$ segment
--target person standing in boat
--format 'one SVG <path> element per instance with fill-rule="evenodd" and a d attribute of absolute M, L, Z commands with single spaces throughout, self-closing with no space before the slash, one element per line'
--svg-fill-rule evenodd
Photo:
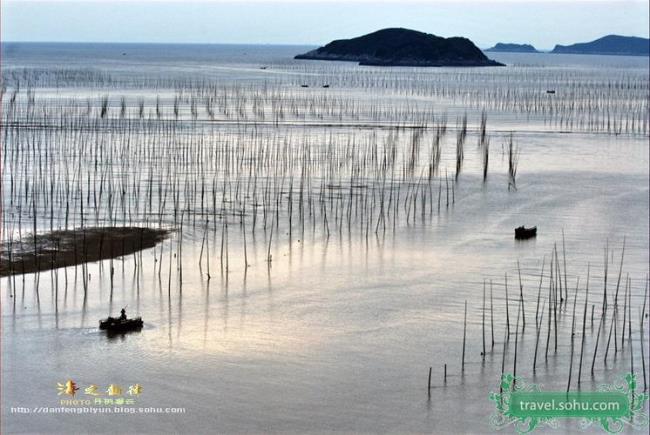
<path fill-rule="evenodd" d="M 122 308 L 121 310 L 121 314 L 119 318 L 121 320 L 126 320 L 127 318 L 125 308 Z"/>

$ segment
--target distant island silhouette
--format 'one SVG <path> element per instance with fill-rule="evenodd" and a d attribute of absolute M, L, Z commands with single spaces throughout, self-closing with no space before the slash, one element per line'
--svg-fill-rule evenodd
<path fill-rule="evenodd" d="M 493 47 L 489 48 L 483 51 L 490 52 L 506 52 L 529 53 L 539 53 L 539 51 L 533 46 L 529 44 L 504 43 L 498 43 Z"/>
<path fill-rule="evenodd" d="M 324 46 L 306 53 L 295 56 L 295 59 L 324 60 L 333 61 L 352 61 L 357 62 L 361 65 L 380 66 L 400 66 L 433 67 L 451 66 L 455 67 L 504 66 L 503 64 L 487 58 L 483 52 L 469 39 L 462 37 L 455 37 L 445 38 L 417 31 L 401 28 L 388 28 L 355 38 L 336 40 Z"/>
<path fill-rule="evenodd" d="M 557 44 L 551 53 L 568 54 L 583 54 L 606 55 L 619 55 L 646 56 L 650 56 L 650 39 L 638 37 L 632 37 L 616 35 L 608 35 L 590 42 L 580 43 L 565 46 Z"/>

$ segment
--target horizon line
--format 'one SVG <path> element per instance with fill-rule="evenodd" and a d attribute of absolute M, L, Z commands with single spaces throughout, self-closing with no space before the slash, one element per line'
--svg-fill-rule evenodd
<path fill-rule="evenodd" d="M 162 42 L 140 41 L 71 41 L 73 40 L 59 41 L 33 40 L 0 40 L 0 44 L 11 43 L 19 43 L 30 44 L 28 43 L 41 44 L 128 44 L 167 45 L 243 45 L 258 46 L 262 45 L 273 46 L 316 46 L 319 44 L 299 43 L 272 43 L 250 42 L 246 43 L 242 42 L 174 42 L 170 41 Z"/>
<path fill-rule="evenodd" d="M 209 42 L 205 41 L 201 42 L 195 41 L 184 42 L 164 41 L 89 41 L 67 40 L 63 41 L 31 40 L 3 40 L 0 37 L 0 44 L 98 44 L 115 44 L 135 45 L 139 44 L 144 45 L 219 45 L 242 46 L 283 46 L 292 47 L 290 46 L 303 47 L 322 46 L 322 43 L 279 43 L 257 42 Z M 540 52 L 552 51 L 554 47 L 540 48 L 528 42 L 496 41 L 498 42 L 484 48 L 479 45 L 474 43 L 479 49 L 489 49 L 499 43 L 508 44 L 516 44 L 520 45 L 527 44 L 531 45 Z M 574 42 L 573 44 L 585 43 L 592 42 L 607 36 L 617 36 L 638 38 L 650 40 L 650 37 L 635 35 L 624 35 L 609 33 L 592 40 Z M 555 46 L 565 44 L 559 44 L 555 43 Z"/>

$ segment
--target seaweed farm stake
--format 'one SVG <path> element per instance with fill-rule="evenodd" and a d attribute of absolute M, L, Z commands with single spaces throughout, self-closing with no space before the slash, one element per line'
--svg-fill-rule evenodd
<path fill-rule="evenodd" d="M 589 285 L 590 271 L 590 266 L 588 263 L 587 274 L 587 278 L 585 294 L 585 299 L 583 315 L 582 330 L 581 345 L 579 365 L 578 380 L 578 387 L 581 382 L 581 376 L 582 370 L 584 349 L 585 345 L 586 325 L 586 318 L 588 302 Z"/>
<path fill-rule="evenodd" d="M 465 299 L 464 310 L 464 321 L 463 336 L 462 357 L 462 370 L 464 373 L 465 361 L 465 356 L 466 336 L 467 315 L 467 302 Z"/>

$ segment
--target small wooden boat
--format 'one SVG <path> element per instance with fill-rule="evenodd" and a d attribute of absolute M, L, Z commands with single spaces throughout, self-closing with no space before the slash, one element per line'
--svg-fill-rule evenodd
<path fill-rule="evenodd" d="M 125 319 L 110 317 L 106 318 L 108 319 L 100 320 L 99 325 L 99 329 L 114 333 L 120 333 L 132 331 L 136 330 L 140 330 L 143 326 L 143 322 L 141 317 L 134 318 L 130 319 Z"/>
<path fill-rule="evenodd" d="M 515 239 L 520 240 L 528 239 L 531 238 L 536 237 L 537 229 L 537 227 L 525 228 L 527 227 L 521 226 L 516 228 L 515 229 Z"/>
<path fill-rule="evenodd" d="M 325 88 L 329 88 L 331 86 L 329 84 L 325 84 L 321 87 Z"/>
<path fill-rule="evenodd" d="M 547 90 L 546 93 L 549 94 L 555 94 L 556 91 L 554 90 Z"/>
<path fill-rule="evenodd" d="M 306 84 L 302 84 L 301 87 L 303 88 L 307 88 L 310 86 Z"/>

